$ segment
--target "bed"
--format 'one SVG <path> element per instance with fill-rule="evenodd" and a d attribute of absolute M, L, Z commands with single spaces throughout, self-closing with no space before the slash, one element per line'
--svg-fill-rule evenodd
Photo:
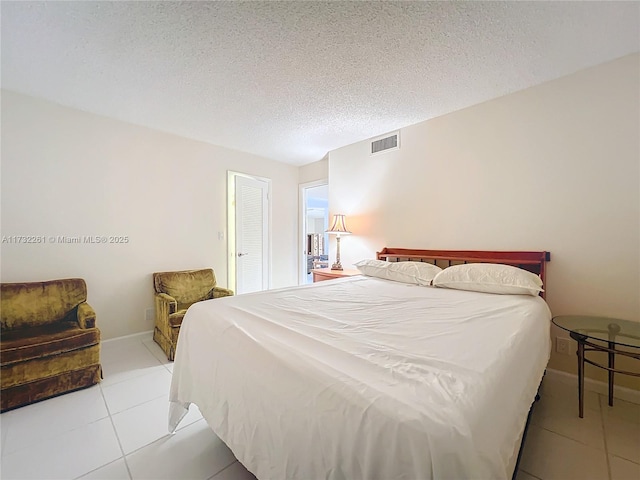
<path fill-rule="evenodd" d="M 550 310 L 541 295 L 499 294 L 439 287 L 372 276 L 359 276 L 196 303 L 186 313 L 178 342 L 170 394 L 169 429 L 174 431 L 192 402 L 197 405 L 213 431 L 227 444 L 241 463 L 259 479 L 410 479 L 511 478 L 514 473 L 526 422 L 550 355 Z M 418 250 L 385 248 L 376 256 L 386 264 L 413 268 L 414 262 L 431 263 L 452 272 L 456 266 L 478 263 L 514 265 L 544 279 L 548 252 L 495 252 Z"/>

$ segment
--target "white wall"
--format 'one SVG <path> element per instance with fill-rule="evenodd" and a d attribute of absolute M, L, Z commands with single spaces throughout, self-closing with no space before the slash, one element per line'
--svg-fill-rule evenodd
<path fill-rule="evenodd" d="M 547 250 L 551 252 L 547 278 L 547 299 L 554 315 L 575 313 L 604 315 L 640 321 L 640 54 L 636 54 L 416 125 L 401 129 L 401 149 L 376 156 L 368 155 L 369 142 L 360 142 L 329 153 L 330 207 L 332 213 L 345 213 L 353 235 L 342 238 L 341 253 L 344 268 L 363 258 L 372 258 L 383 246 L 415 248 L 496 250 Z M 575 356 L 552 355 L 550 366 L 574 372 Z M 638 387 L 637 379 L 618 375 L 616 383 Z"/>
<path fill-rule="evenodd" d="M 299 167 L 299 183 L 301 184 L 308 183 L 319 180 L 326 180 L 328 177 L 328 158 L 325 157 L 321 160 Z"/>
<path fill-rule="evenodd" d="M 153 324 L 144 319 L 144 310 L 153 307 L 152 271 L 213 267 L 220 285 L 227 285 L 226 239 L 218 240 L 218 232 L 226 232 L 226 184 L 228 169 L 272 179 L 272 287 L 278 287 L 297 284 L 297 201 L 298 168 L 282 163 L 94 115 L 7 91 L 2 91 L 2 136 L 1 193 L 2 235 L 69 235 L 121 235 L 129 237 L 129 243 L 98 245 L 83 244 L 1 245 L 2 282 L 33 281 L 69 277 L 82 277 L 87 281 L 89 302 L 97 312 L 98 324 L 105 339 L 153 329 Z"/>

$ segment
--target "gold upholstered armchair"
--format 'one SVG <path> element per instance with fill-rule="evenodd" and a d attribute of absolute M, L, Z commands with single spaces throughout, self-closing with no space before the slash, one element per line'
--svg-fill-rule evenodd
<path fill-rule="evenodd" d="M 100 332 L 96 325 L 96 314 L 87 301 L 87 289 L 84 279 L 72 278 L 40 282 L 1 284 L 0 301 L 1 334 L 0 338 L 1 388 L 0 397 L 2 411 L 11 409 L 96 384 L 101 380 L 100 349 Z"/>
<path fill-rule="evenodd" d="M 170 361 L 174 360 L 180 327 L 187 309 L 196 302 L 234 295 L 233 291 L 228 289 L 217 286 L 214 271 L 209 269 L 167 272 L 158 272 L 153 274 L 153 278 L 155 293 L 155 305 L 156 309 L 155 316 L 154 340 L 162 349 Z"/>

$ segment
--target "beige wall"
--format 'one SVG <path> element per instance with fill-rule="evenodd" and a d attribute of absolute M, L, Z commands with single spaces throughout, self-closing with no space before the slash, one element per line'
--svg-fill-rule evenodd
<path fill-rule="evenodd" d="M 90 114 L 10 92 L 2 91 L 2 138 L 1 193 L 2 235 L 69 235 L 120 235 L 130 237 L 127 244 L 92 245 L 88 244 L 1 245 L 2 281 L 32 281 L 77 276 L 87 280 L 89 301 L 97 312 L 99 325 L 105 339 L 153 329 L 152 323 L 145 320 L 145 309 L 153 307 L 151 275 L 152 271 L 213 267 L 221 285 L 227 285 L 226 230 L 226 184 L 228 169 L 272 179 L 272 287 L 297 284 L 297 244 L 297 224 L 298 168 L 281 163 Z M 225 240 L 218 239 L 218 232 L 225 232 Z"/>
<path fill-rule="evenodd" d="M 299 167 L 299 183 L 302 184 L 320 180 L 324 180 L 328 179 L 328 158 L 323 158 L 322 160 L 318 161 Z"/>
<path fill-rule="evenodd" d="M 329 152 L 330 206 L 332 213 L 343 212 L 354 235 L 342 238 L 341 252 L 344 268 L 363 258 L 370 258 L 383 246 L 448 249 L 513 250 L 547 250 L 551 252 L 547 281 L 547 299 L 554 315 L 577 313 L 603 315 L 640 321 L 640 56 L 636 54 L 419 124 L 401 129 L 401 149 L 376 156 L 368 155 L 369 142 L 362 142 Z M 553 353 L 550 367 L 575 372 L 575 356 L 562 356 Z M 639 387 L 638 379 L 620 376 L 616 384 Z M 587 375 L 604 378 L 595 368 L 587 367 Z"/>

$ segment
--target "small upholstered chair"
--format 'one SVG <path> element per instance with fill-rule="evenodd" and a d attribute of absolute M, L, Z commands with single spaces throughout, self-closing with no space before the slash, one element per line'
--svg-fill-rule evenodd
<path fill-rule="evenodd" d="M 100 349 L 100 331 L 96 326 L 96 314 L 87 302 L 87 289 L 84 279 L 72 278 L 41 282 L 21 283 L 2 283 L 0 293 L 0 317 L 1 321 L 0 354 L 1 411 L 5 411 L 96 384 L 101 380 Z"/>
<path fill-rule="evenodd" d="M 203 269 L 168 272 L 158 272 L 153 274 L 153 278 L 155 293 L 155 305 L 156 309 L 155 316 L 154 340 L 163 350 L 169 360 L 173 361 L 177 344 L 180 327 L 187 309 L 196 302 L 234 295 L 233 291 L 216 285 L 215 275 L 213 269 Z"/>

